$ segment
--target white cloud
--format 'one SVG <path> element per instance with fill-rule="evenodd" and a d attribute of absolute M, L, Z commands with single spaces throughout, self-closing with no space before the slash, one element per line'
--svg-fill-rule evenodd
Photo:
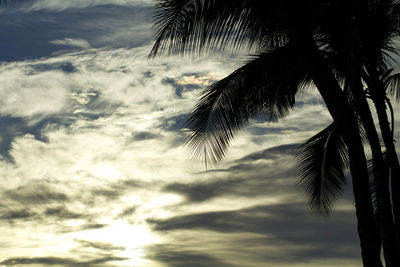
<path fill-rule="evenodd" d="M 45 115 L 54 114 L 62 110 L 65 106 L 67 102 L 68 91 L 72 85 L 67 76 L 58 71 L 51 71 L 29 75 L 25 73 L 27 65 L 19 63 L 13 63 L 10 65 L 0 67 L 0 80 L 2 84 L 0 91 L 0 114 L 4 115 L 8 115 L 16 117 L 30 117 L 36 115 Z"/>
<path fill-rule="evenodd" d="M 54 40 L 50 42 L 50 43 L 58 45 L 67 46 L 77 47 L 79 48 L 88 49 L 91 47 L 89 43 L 85 40 L 81 39 L 65 38 L 64 39 L 58 40 Z"/>

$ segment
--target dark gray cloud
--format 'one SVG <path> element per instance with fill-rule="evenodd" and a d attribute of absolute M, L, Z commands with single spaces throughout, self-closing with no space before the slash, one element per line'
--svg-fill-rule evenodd
<path fill-rule="evenodd" d="M 214 173 L 223 172 L 227 174 L 223 178 L 206 180 L 206 181 L 187 183 L 174 183 L 166 185 L 164 190 L 168 192 L 173 192 L 181 194 L 185 196 L 189 202 L 200 202 L 208 200 L 215 197 L 227 197 L 225 196 L 242 197 L 269 196 L 280 195 L 280 196 L 293 194 L 296 177 L 296 169 L 294 164 L 293 164 L 298 144 L 289 144 L 266 149 L 246 156 L 233 162 L 234 165 L 225 169 L 218 169 L 204 172 L 197 175 L 210 176 Z M 275 160 L 272 162 L 260 161 L 258 160 Z M 277 168 L 278 164 L 286 167 L 282 168 Z"/>
<path fill-rule="evenodd" d="M 84 240 L 76 240 L 84 247 L 95 248 L 95 249 L 109 253 L 113 251 L 120 251 L 125 249 L 124 247 L 120 246 L 116 246 L 112 244 L 108 243 L 100 242 L 92 242 Z"/>
<path fill-rule="evenodd" d="M 325 218 L 310 216 L 305 203 L 290 203 L 286 204 L 259 206 L 245 209 L 230 211 L 209 212 L 179 216 L 164 220 L 148 220 L 155 231 L 169 231 L 192 230 L 193 232 L 201 230 L 209 230 L 221 233 L 256 233 L 265 237 L 259 240 L 255 239 L 254 242 L 260 242 L 266 246 L 269 244 L 276 246 L 294 245 L 297 249 L 294 250 L 286 249 L 277 257 L 269 259 L 275 261 L 312 261 L 313 259 L 344 258 L 350 259 L 358 257 L 359 249 L 357 245 L 357 239 L 354 221 L 354 211 L 335 211 L 330 218 Z M 239 242 L 236 246 L 243 246 Z M 256 247 L 257 244 L 252 244 Z"/>
<path fill-rule="evenodd" d="M 200 202 L 205 201 L 217 196 L 225 195 L 228 193 L 232 193 L 234 187 L 240 186 L 242 181 L 238 179 L 234 180 L 214 181 L 199 183 L 193 183 L 187 184 L 177 183 L 169 184 L 163 189 L 168 192 L 173 192 L 182 194 L 186 197 L 188 201 L 193 202 Z"/>
<path fill-rule="evenodd" d="M 283 181 L 277 182 L 283 177 L 276 177 L 260 176 L 249 173 L 247 175 L 244 173 L 238 173 L 230 175 L 234 178 L 226 178 L 185 184 L 181 183 L 173 183 L 166 186 L 164 190 L 168 192 L 172 192 L 181 194 L 185 196 L 188 202 L 203 202 L 218 197 L 253 197 L 274 196 L 278 195 L 287 197 L 293 194 L 293 189 L 295 181 L 294 177 L 285 177 Z M 284 172 L 285 174 L 289 172 Z"/>
<path fill-rule="evenodd" d="M 265 149 L 251 154 L 243 157 L 235 162 L 240 164 L 245 163 L 254 162 L 260 159 L 277 159 L 281 156 L 283 155 L 296 156 L 298 153 L 298 149 L 301 144 L 284 144 L 286 145 L 281 145 Z"/>
<path fill-rule="evenodd" d="M 186 121 L 189 115 L 190 114 L 182 114 L 178 115 L 166 118 L 161 118 L 163 119 L 163 123 L 162 127 L 164 130 L 171 131 L 175 131 L 179 132 L 184 128 L 185 124 Z"/>
<path fill-rule="evenodd" d="M 133 179 L 128 179 L 130 180 L 126 180 L 118 181 L 113 183 L 105 184 L 104 186 L 91 189 L 89 192 L 94 203 L 97 201 L 95 198 L 102 198 L 106 200 L 106 201 L 111 200 L 116 200 L 127 193 L 127 192 L 131 192 L 144 187 L 149 186 L 147 183 Z"/>
<path fill-rule="evenodd" d="M 31 70 L 27 73 L 31 75 L 39 72 L 50 71 L 58 70 L 63 72 L 67 74 L 70 73 L 76 72 L 77 70 L 75 66 L 74 66 L 72 62 L 57 62 L 59 63 L 46 64 L 42 63 L 36 64 L 32 64 L 28 66 L 31 67 Z"/>
<path fill-rule="evenodd" d="M 47 208 L 44 213 L 45 216 L 49 216 L 54 217 L 60 220 L 69 219 L 74 219 L 83 218 L 87 216 L 79 213 L 76 213 L 69 210 L 64 206 L 57 206 L 59 207 L 55 207 Z"/>
<path fill-rule="evenodd" d="M 53 257 L 44 257 L 28 258 L 24 258 L 20 257 L 22 258 L 13 258 L 7 259 L 1 262 L 0 263 L 2 265 L 10 266 L 21 265 L 30 265 L 35 264 L 50 265 L 69 266 L 78 262 L 74 261 L 76 260 L 63 258 Z"/>
<path fill-rule="evenodd" d="M 58 233 L 68 233 L 84 231 L 89 230 L 101 229 L 106 227 L 109 225 L 107 224 L 103 224 L 89 221 L 91 220 L 89 218 L 88 221 L 85 223 L 81 225 L 74 227 L 70 226 L 60 225 L 60 227 Z"/>
<path fill-rule="evenodd" d="M 171 245 L 156 245 L 147 247 L 146 252 L 146 256 L 150 259 L 164 263 L 168 266 L 175 267 L 185 267 L 189 266 L 198 267 L 206 267 L 213 266 L 226 267 L 230 267 L 234 265 L 232 265 L 225 263 L 218 259 L 210 255 L 205 254 L 197 251 L 193 251 L 182 249 L 182 247 L 178 247 L 174 250 Z"/>
<path fill-rule="evenodd" d="M 3 194 L 3 198 L 5 198 L 18 202 L 23 205 L 27 204 L 32 205 L 36 205 L 53 203 L 57 203 L 69 201 L 69 197 L 65 193 L 54 190 L 45 183 L 43 183 L 32 181 L 33 182 L 26 184 L 28 185 L 21 186 L 15 189 L 6 191 Z"/>
<path fill-rule="evenodd" d="M 0 220 L 10 220 L 12 221 L 16 219 L 21 219 L 25 220 L 29 218 L 33 217 L 37 214 L 27 209 L 19 209 L 15 210 L 6 210 L 1 212 L 0 215 Z"/>
<path fill-rule="evenodd" d="M 137 207 L 135 206 L 130 207 L 126 208 L 116 217 L 121 218 L 128 218 L 135 214 L 136 210 L 137 212 Z"/>
<path fill-rule="evenodd" d="M 35 265 L 39 264 L 45 266 L 90 266 L 99 264 L 103 264 L 115 261 L 122 261 L 127 260 L 126 258 L 111 256 L 106 256 L 108 257 L 103 257 L 87 261 L 79 261 L 71 258 L 51 257 L 37 257 L 27 258 L 23 257 L 15 258 L 10 258 L 0 262 L 0 265 L 11 266 Z M 109 264 L 106 266 L 114 266 Z"/>
<path fill-rule="evenodd" d="M 152 133 L 150 132 L 138 132 L 140 133 L 136 133 L 132 134 L 133 138 L 134 141 L 138 141 L 154 139 L 162 137 L 160 136 L 162 135 Z"/>
<path fill-rule="evenodd" d="M 262 127 L 255 125 L 254 126 L 250 126 L 246 128 L 246 132 L 247 131 L 253 135 L 257 136 L 260 135 L 264 136 L 270 134 L 282 134 L 284 130 L 285 131 L 291 131 L 298 130 L 297 128 L 293 127 L 279 127 L 281 128 L 273 127 Z"/>
<path fill-rule="evenodd" d="M 311 214 L 307 204 L 301 198 L 295 188 L 296 171 L 295 166 L 295 159 L 299 144 L 288 144 L 269 148 L 243 157 L 235 161 L 231 167 L 197 174 L 221 177 L 208 180 L 198 179 L 202 182 L 182 183 L 173 183 L 166 186 L 164 190 L 181 194 L 185 196 L 189 204 L 204 203 L 213 198 L 250 198 L 275 197 L 280 199 L 280 204 L 263 205 L 231 211 L 221 211 L 194 213 L 161 220 L 152 218 L 147 221 L 154 231 L 167 235 L 191 232 L 193 240 L 197 240 L 196 246 L 209 246 L 207 240 L 200 237 L 202 231 L 214 232 L 225 235 L 227 240 L 219 240 L 219 244 L 232 242 L 231 248 L 225 248 L 232 252 L 236 250 L 245 257 L 254 262 L 263 262 L 268 265 L 275 264 L 286 266 L 299 262 L 308 262 L 340 259 L 352 262 L 357 261 L 359 257 L 358 239 L 356 232 L 354 210 L 333 211 L 331 217 L 323 217 Z M 215 252 L 212 248 L 199 250 L 184 244 L 182 240 L 174 244 L 178 247 L 176 255 L 165 247 L 160 246 L 158 252 L 160 261 L 168 263 L 172 262 L 171 266 L 179 266 L 179 258 L 184 262 L 194 262 L 198 260 L 197 253 L 213 258 Z M 351 190 L 345 189 L 346 204 L 352 203 Z M 240 240 L 231 240 L 229 234 L 243 236 Z M 239 251 L 240 247 L 245 248 L 247 252 Z M 219 259 L 226 257 L 219 254 Z M 254 233 L 257 237 L 250 237 Z M 191 252 L 186 255 L 185 250 Z M 276 249 L 282 246 L 282 250 Z"/>

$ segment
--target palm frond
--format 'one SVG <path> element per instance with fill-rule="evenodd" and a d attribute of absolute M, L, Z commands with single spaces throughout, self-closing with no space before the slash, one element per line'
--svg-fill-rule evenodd
<path fill-rule="evenodd" d="M 292 47 L 288 45 L 270 52 L 262 53 L 228 76 L 206 89 L 186 122 L 187 127 L 191 132 L 186 144 L 189 152 L 193 158 L 204 160 L 206 165 L 218 163 L 224 156 L 234 135 L 257 114 L 267 114 L 267 119 L 283 118 L 291 109 L 295 103 L 295 95 L 299 90 L 308 86 L 310 81 L 305 72 L 296 65 L 296 58 Z"/>
<path fill-rule="evenodd" d="M 395 73 L 397 74 L 393 74 L 386 78 L 385 85 L 387 89 L 388 94 L 392 96 L 398 101 L 400 101 L 400 73 Z"/>
<path fill-rule="evenodd" d="M 377 207 L 377 201 L 378 203 L 377 196 L 377 192 L 379 189 L 379 184 L 376 180 L 373 174 L 374 173 L 373 166 L 374 162 L 372 158 L 367 161 L 367 165 L 369 174 L 369 183 L 372 201 L 373 206 L 376 213 Z M 385 165 L 385 176 L 389 176 L 390 170 L 388 155 L 386 151 L 383 151 L 383 157 Z"/>
<path fill-rule="evenodd" d="M 286 43 L 286 37 L 276 20 L 276 11 L 281 9 L 281 5 L 278 1 L 236 0 L 227 1 L 207 0 L 156 0 L 154 15 L 155 42 L 149 57 L 153 57 L 162 52 L 167 52 L 171 54 L 179 53 L 183 54 L 187 51 L 196 51 L 200 52 L 211 47 L 218 47 L 222 49 L 226 48 L 229 42 L 238 49 L 245 41 L 251 46 L 256 42 L 259 48 L 267 43 L 277 43 L 281 44 Z M 271 18 L 266 21 L 266 17 Z"/>
<path fill-rule="evenodd" d="M 343 185 L 347 182 L 344 173 L 344 169 L 348 168 L 348 162 L 349 162 L 347 149 L 343 140 L 335 123 L 333 123 L 310 139 L 300 147 L 300 152 L 298 158 L 299 176 L 297 182 L 298 187 L 303 191 L 308 198 L 311 209 L 318 213 L 327 215 L 331 211 L 334 201 L 342 190 Z"/>

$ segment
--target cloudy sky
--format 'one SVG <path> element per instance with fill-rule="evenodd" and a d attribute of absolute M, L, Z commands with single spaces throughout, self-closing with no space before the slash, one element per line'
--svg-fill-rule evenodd
<path fill-rule="evenodd" d="M 331 120 L 319 96 L 312 92 L 299 96 L 293 113 L 281 122 L 267 122 L 259 118 L 238 134 L 225 160 L 215 168 L 206 170 L 202 165 L 189 159 L 184 147 L 185 135 L 183 123 L 203 89 L 241 65 L 247 57 L 224 53 L 211 53 L 198 57 L 186 58 L 161 56 L 151 61 L 147 59 L 152 43 L 151 17 L 149 13 L 151 2 L 146 0 L 37 0 L 0 8 L 0 132 L 0 266 L 289 266 L 361 266 L 351 190 L 347 188 L 330 217 L 323 217 L 311 214 L 304 198 L 295 186 L 297 146 L 329 124 Z"/>

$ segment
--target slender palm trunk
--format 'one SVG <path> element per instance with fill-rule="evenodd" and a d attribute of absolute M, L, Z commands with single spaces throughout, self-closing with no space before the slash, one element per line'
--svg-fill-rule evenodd
<path fill-rule="evenodd" d="M 393 133 L 390 127 L 390 123 L 386 111 L 385 94 L 384 96 L 385 89 L 383 84 L 376 73 L 372 73 L 372 83 L 368 84 L 370 88 L 371 95 L 375 105 L 377 113 L 382 136 L 388 155 L 391 179 L 392 199 L 393 210 L 395 221 L 395 225 L 398 239 L 400 239 L 400 166 L 393 138 Z"/>
<path fill-rule="evenodd" d="M 358 231 L 361 247 L 362 260 L 365 267 L 373 267 L 382 266 L 380 255 L 381 244 L 378 230 L 374 215 L 369 187 L 368 171 L 363 147 L 354 113 L 337 81 L 324 61 L 317 46 L 311 38 L 300 45 L 301 50 L 307 58 L 308 63 L 306 67 L 326 104 L 329 111 L 334 120 L 338 123 L 342 130 L 342 135 L 349 150 L 350 164 L 350 170 L 352 177 L 353 188 L 358 226 Z"/>
<path fill-rule="evenodd" d="M 377 214 L 379 227 L 383 243 L 385 261 L 387 267 L 394 266 L 400 266 L 395 229 L 392 212 L 389 188 L 389 178 L 386 173 L 384 161 L 379 139 L 368 104 L 365 97 L 361 82 L 358 78 L 352 82 L 351 88 L 354 98 L 355 105 L 367 135 L 371 148 L 373 160 L 373 170 L 377 202 Z M 355 76 L 360 78 L 360 74 Z"/>
<path fill-rule="evenodd" d="M 376 101 L 375 104 L 384 143 L 388 154 L 390 170 L 391 170 L 391 179 L 392 195 L 393 209 L 395 217 L 396 227 L 400 234 L 400 182 L 400 167 L 396 151 L 393 140 L 392 132 L 389 126 L 389 122 L 387 116 L 385 103 L 380 102 Z"/>

